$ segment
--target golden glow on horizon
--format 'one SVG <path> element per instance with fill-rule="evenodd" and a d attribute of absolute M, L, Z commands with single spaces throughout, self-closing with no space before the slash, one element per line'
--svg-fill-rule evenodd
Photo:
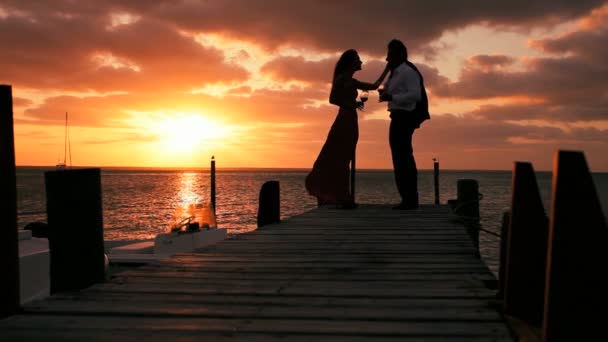
<path fill-rule="evenodd" d="M 159 137 L 160 148 L 163 152 L 176 155 L 192 154 L 199 150 L 213 146 L 223 145 L 225 140 L 232 135 L 231 129 L 229 127 L 213 121 L 202 115 L 197 113 L 173 113 L 163 120 L 150 126 L 150 131 Z"/>

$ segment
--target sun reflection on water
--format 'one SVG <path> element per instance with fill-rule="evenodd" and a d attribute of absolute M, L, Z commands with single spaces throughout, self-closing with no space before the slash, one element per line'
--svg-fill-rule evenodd
<path fill-rule="evenodd" d="M 200 175 L 196 173 L 190 172 L 185 172 L 180 174 L 179 186 L 179 192 L 177 196 L 178 200 L 177 202 L 177 206 L 183 206 L 191 204 L 195 204 L 201 200 L 200 192 L 198 188 L 198 182 Z"/>

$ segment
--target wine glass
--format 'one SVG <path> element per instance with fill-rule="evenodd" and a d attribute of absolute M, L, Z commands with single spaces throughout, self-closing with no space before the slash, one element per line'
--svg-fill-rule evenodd
<path fill-rule="evenodd" d="M 369 92 L 367 91 L 363 91 L 360 93 L 361 107 L 360 109 L 363 110 L 364 108 L 365 102 L 368 100 L 369 96 Z"/>

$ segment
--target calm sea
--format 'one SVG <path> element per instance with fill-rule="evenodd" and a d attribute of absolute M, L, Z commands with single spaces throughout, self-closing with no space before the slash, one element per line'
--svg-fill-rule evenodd
<path fill-rule="evenodd" d="M 103 210 L 104 214 L 104 234 L 106 240 L 130 240 L 153 239 L 156 234 L 165 232 L 174 211 L 178 206 L 199 201 L 209 202 L 210 176 L 208 170 L 196 171 L 139 169 L 135 170 L 121 169 L 102 169 Z M 279 180 L 281 189 L 281 214 L 283 218 L 299 214 L 316 207 L 316 200 L 307 194 L 303 182 L 308 171 L 287 171 L 281 170 L 259 171 L 238 171 L 218 170 L 216 177 L 217 189 L 217 214 L 218 226 L 228 229 L 230 234 L 238 234 L 255 230 L 259 191 L 263 183 L 269 180 Z M 498 233 L 500 229 L 502 213 L 509 208 L 511 177 L 511 171 L 442 171 L 440 177 L 440 203 L 446 203 L 448 199 L 456 198 L 456 184 L 459 179 L 476 179 L 484 199 L 480 200 L 481 223 L 484 229 Z M 358 203 L 398 203 L 399 199 L 395 188 L 392 171 L 357 171 L 356 195 Z M 20 213 L 45 212 L 44 172 L 48 168 L 17 167 L 18 209 Z M 495 236 L 481 232 L 480 239 L 482 253 L 490 269 L 496 270 L 498 247 L 498 240 Z M 433 172 L 422 170 L 419 175 L 420 200 L 422 204 L 434 202 Z M 549 208 L 552 176 L 550 172 L 537 172 L 537 180 L 547 213 Z M 594 179 L 606 214 L 608 201 L 608 173 L 595 173 Z M 19 227 L 37 220 L 47 220 L 44 213 L 19 215 Z"/>

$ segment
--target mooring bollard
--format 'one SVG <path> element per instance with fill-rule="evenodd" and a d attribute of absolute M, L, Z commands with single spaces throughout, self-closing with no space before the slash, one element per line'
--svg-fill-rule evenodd
<path fill-rule="evenodd" d="M 17 223 L 17 200 L 16 171 L 14 145 L 13 110 L 12 105 L 12 88 L 8 85 L 0 85 L 0 193 L 4 198 L 3 203 L 0 207 L 0 270 L 3 279 L 0 283 L 0 319 L 14 314 L 18 312 L 20 305 L 19 261 Z"/>
<path fill-rule="evenodd" d="M 480 226 L 479 201 L 482 197 L 478 189 L 478 181 L 471 179 L 461 179 L 457 181 L 457 200 L 448 200 L 448 203 L 453 213 L 457 216 L 459 220 L 463 222 L 477 250 L 476 255 L 480 257 L 479 246 L 479 238 Z"/>
<path fill-rule="evenodd" d="M 261 227 L 265 225 L 280 222 L 280 190 L 279 181 L 268 181 L 262 185 L 259 197 L 259 203 L 257 221 L 257 226 Z"/>
<path fill-rule="evenodd" d="M 45 172 L 45 180 L 49 237 L 51 285 L 51 294 L 60 291 L 78 290 L 104 281 L 105 277 L 102 202 L 100 168 L 91 169 L 76 169 L 49 171 Z"/>
<path fill-rule="evenodd" d="M 475 219 L 479 220 L 480 215 L 479 210 L 479 203 L 480 197 L 478 185 L 478 181 L 471 179 L 461 179 L 457 181 L 457 201 L 458 205 L 457 214 L 471 220 Z"/>

